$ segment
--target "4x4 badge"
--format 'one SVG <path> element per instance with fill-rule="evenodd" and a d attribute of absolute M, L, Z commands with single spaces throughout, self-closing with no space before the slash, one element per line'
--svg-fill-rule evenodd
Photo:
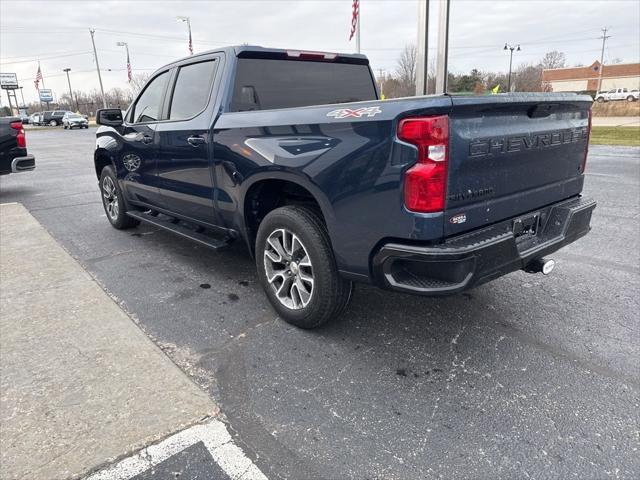
<path fill-rule="evenodd" d="M 374 106 L 372 107 L 363 107 L 355 110 L 351 109 L 340 109 L 329 112 L 326 116 L 333 117 L 337 119 L 350 118 L 360 118 L 364 116 L 370 117 L 374 117 L 377 113 L 382 113 L 381 107 Z"/>

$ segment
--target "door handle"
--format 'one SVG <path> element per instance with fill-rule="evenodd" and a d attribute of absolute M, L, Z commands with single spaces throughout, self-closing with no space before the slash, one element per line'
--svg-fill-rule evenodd
<path fill-rule="evenodd" d="M 191 145 L 195 147 L 205 143 L 206 141 L 204 137 L 197 135 L 193 136 L 191 136 L 187 138 L 187 142 Z"/>
<path fill-rule="evenodd" d="M 153 142 L 153 137 L 148 135 L 142 135 L 140 136 L 139 136 L 135 139 L 145 144 L 149 144 Z"/>

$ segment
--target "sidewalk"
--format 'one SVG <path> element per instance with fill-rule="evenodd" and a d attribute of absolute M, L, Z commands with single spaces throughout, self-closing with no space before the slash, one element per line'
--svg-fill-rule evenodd
<path fill-rule="evenodd" d="M 5 204 L 0 206 L 0 475 L 3 480 L 23 478 L 47 480 L 76 477 L 217 413 L 217 407 L 202 391 L 159 350 L 77 262 L 65 252 L 22 205 Z"/>

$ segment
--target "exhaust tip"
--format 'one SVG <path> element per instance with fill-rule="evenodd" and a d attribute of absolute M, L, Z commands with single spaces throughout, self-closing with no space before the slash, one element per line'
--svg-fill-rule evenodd
<path fill-rule="evenodd" d="M 551 273 L 555 266 L 555 262 L 552 258 L 548 260 L 544 260 L 544 262 L 542 266 L 542 274 L 547 275 Z"/>
<path fill-rule="evenodd" d="M 528 273 L 542 273 L 546 275 L 550 274 L 553 270 L 555 266 L 555 260 L 551 259 L 537 258 L 528 263 L 525 269 Z"/>

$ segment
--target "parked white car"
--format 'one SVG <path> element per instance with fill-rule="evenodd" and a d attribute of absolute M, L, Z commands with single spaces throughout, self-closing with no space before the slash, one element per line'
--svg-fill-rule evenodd
<path fill-rule="evenodd" d="M 626 88 L 616 88 L 608 91 L 602 91 L 597 94 L 595 100 L 600 103 L 609 101 L 622 100 L 626 100 L 630 102 L 635 101 L 639 99 L 639 90 L 629 90 Z"/>

